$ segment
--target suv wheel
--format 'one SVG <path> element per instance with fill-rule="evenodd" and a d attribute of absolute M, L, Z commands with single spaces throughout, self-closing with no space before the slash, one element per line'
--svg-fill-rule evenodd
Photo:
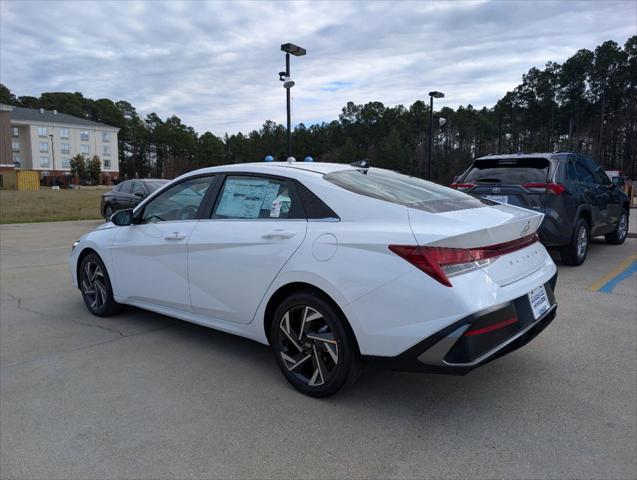
<path fill-rule="evenodd" d="M 627 210 L 623 210 L 618 220 L 616 229 L 612 232 L 605 235 L 605 238 L 608 243 L 618 245 L 624 243 L 627 236 L 629 223 L 628 214 Z"/>
<path fill-rule="evenodd" d="M 588 250 L 590 236 L 589 225 L 582 217 L 577 222 L 574 230 L 573 237 L 570 243 L 561 248 L 561 257 L 564 264 L 574 266 L 579 266 L 585 261 Z"/>
<path fill-rule="evenodd" d="M 287 297 L 277 309 L 271 327 L 271 344 L 278 364 L 285 378 L 299 391 L 309 396 L 324 397 L 334 394 L 349 381 L 355 379 L 359 370 L 360 358 L 357 346 L 339 313 L 330 304 L 311 292 L 300 292 Z"/>

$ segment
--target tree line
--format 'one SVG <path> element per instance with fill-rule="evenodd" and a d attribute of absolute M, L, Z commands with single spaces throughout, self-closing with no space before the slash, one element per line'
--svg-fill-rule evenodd
<path fill-rule="evenodd" d="M 490 108 L 477 109 L 470 105 L 454 109 L 446 107 L 434 112 L 433 148 L 432 161 L 434 180 L 445 183 L 464 170 L 474 158 L 491 153 L 574 151 L 590 155 L 608 169 L 622 169 L 634 179 L 637 175 L 637 36 L 633 36 L 623 46 L 608 40 L 593 50 L 581 49 L 561 64 L 550 62 L 543 68 L 532 68 L 522 76 L 521 83 Z M 209 131 L 199 134 L 175 115 L 162 119 L 155 112 L 142 117 L 129 102 L 86 98 L 80 93 L 55 92 L 43 93 L 39 97 L 14 95 L 6 86 L 0 84 L 0 103 L 31 108 L 56 109 L 61 112 L 119 127 L 118 142 L 121 175 L 128 178 L 149 176 L 171 178 L 182 173 L 201 167 L 263 160 L 267 154 L 284 161 L 286 155 L 286 130 L 282 124 L 267 120 L 260 129 L 252 132 L 218 136 Z M 348 102 L 336 120 L 308 126 L 301 123 L 293 130 L 293 154 L 300 159 L 311 155 L 316 161 L 349 162 L 367 158 L 375 165 L 418 176 L 426 176 L 429 117 L 429 107 L 425 101 L 419 100 L 408 107 L 401 105 L 389 107 L 376 100 L 362 105 Z M 441 127 L 440 117 L 446 120 Z"/>

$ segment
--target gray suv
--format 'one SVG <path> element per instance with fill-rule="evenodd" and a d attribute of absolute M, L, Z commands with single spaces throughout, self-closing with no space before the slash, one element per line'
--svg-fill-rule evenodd
<path fill-rule="evenodd" d="M 590 238 L 603 235 L 610 244 L 623 244 L 628 232 L 629 200 L 626 194 L 614 185 L 600 166 L 587 156 L 573 153 L 548 153 L 491 155 L 476 159 L 466 171 L 454 180 L 453 188 L 494 201 L 519 206 L 544 213 L 545 217 L 538 232 L 541 240 L 546 246 L 560 247 L 562 261 L 569 265 L 581 265 L 586 257 Z"/>

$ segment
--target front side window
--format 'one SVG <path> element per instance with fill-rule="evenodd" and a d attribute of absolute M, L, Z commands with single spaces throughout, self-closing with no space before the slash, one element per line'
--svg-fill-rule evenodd
<path fill-rule="evenodd" d="M 49 166 L 49 157 L 47 156 L 41 156 L 40 159 L 40 167 L 44 168 L 48 168 Z"/>
<path fill-rule="evenodd" d="M 20 145 L 18 141 L 12 141 L 12 151 L 15 152 L 19 152 L 20 150 Z"/>
<path fill-rule="evenodd" d="M 386 170 L 371 168 L 367 170 L 350 169 L 337 171 L 324 175 L 324 179 L 336 185 L 354 193 L 405 206 L 429 212 L 434 213 L 483 207 L 487 205 L 494 205 L 490 201 L 474 197 L 464 193 L 417 178 Z"/>
<path fill-rule="evenodd" d="M 89 132 L 86 130 L 84 130 L 80 132 L 80 141 L 89 141 Z"/>
<path fill-rule="evenodd" d="M 49 146 L 48 142 L 40 142 L 39 145 L 40 152 L 48 152 L 49 148 Z"/>
<path fill-rule="evenodd" d="M 38 135 L 41 137 L 46 137 L 48 132 L 46 127 L 38 127 Z"/>
<path fill-rule="evenodd" d="M 64 139 L 68 139 L 69 137 L 69 129 L 67 128 L 60 128 L 60 138 Z"/>
<path fill-rule="evenodd" d="M 214 177 L 201 177 L 184 181 L 175 185 L 163 192 L 153 199 L 145 206 L 142 218 L 144 222 L 149 223 L 166 221 L 191 220 L 195 219 L 198 210 L 208 189 L 213 181 Z"/>
<path fill-rule="evenodd" d="M 61 143 L 61 152 L 64 154 L 69 154 L 70 152 L 70 144 L 66 143 Z"/>
<path fill-rule="evenodd" d="M 276 219 L 305 218 L 299 201 L 296 197 L 296 192 L 292 192 L 288 181 L 262 177 L 236 176 L 227 176 L 213 212 L 213 218 L 230 219 Z"/>

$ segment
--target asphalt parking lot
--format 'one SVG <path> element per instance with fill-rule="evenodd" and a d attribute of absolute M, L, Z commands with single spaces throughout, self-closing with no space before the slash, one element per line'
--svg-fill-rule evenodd
<path fill-rule="evenodd" d="M 297 393 L 285 381 L 266 346 L 134 308 L 116 317 L 102 319 L 89 315 L 78 291 L 71 287 L 65 259 L 73 241 L 97 222 L 64 222 L 52 224 L 2 225 L 0 232 L 1 299 L 0 322 L 0 476 L 5 479 L 108 478 L 262 478 L 283 477 L 346 478 L 637 478 L 637 274 L 616 276 L 637 252 L 637 238 L 617 247 L 595 240 L 585 265 L 576 268 L 559 265 L 558 316 L 551 326 L 525 348 L 461 377 L 366 370 L 359 382 L 330 399 L 316 400 Z"/>

